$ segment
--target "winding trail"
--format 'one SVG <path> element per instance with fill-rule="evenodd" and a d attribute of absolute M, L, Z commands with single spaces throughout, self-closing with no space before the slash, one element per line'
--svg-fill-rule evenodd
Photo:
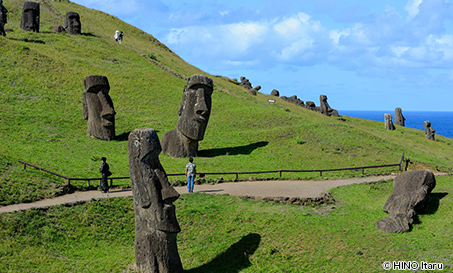
<path fill-rule="evenodd" d="M 226 194 L 238 196 L 269 197 L 287 197 L 310 198 L 321 197 L 325 191 L 335 187 L 368 182 L 375 182 L 385 180 L 394 179 L 395 175 L 389 175 L 387 176 L 377 176 L 353 179 L 326 180 L 304 181 L 260 181 L 248 182 L 226 183 L 211 185 L 207 184 L 199 185 L 195 185 L 194 192 L 213 194 Z M 72 204 L 89 201 L 93 199 L 99 199 L 115 197 L 123 197 L 132 196 L 131 189 L 124 190 L 118 189 L 113 189 L 108 193 L 103 193 L 97 190 L 91 191 L 79 191 L 50 199 L 46 199 L 30 203 L 24 203 L 0 207 L 0 213 L 24 210 L 35 208 L 44 208 L 57 205 L 66 204 Z M 174 188 L 181 194 L 188 194 L 187 187 L 183 186 Z"/>

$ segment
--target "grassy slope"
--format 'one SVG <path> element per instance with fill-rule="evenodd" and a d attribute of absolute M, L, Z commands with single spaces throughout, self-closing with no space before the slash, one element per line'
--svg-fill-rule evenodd
<path fill-rule="evenodd" d="M 213 95 L 212 114 L 204 140 L 200 144 L 200 157 L 195 160 L 201 172 L 253 171 L 291 169 L 333 168 L 398 163 L 403 152 L 414 163 L 421 163 L 433 169 L 451 171 L 453 155 L 452 139 L 438 136 L 436 141 L 427 141 L 420 130 L 398 127 L 396 131 L 385 131 L 383 123 L 346 117 L 342 119 L 324 116 L 277 99 L 276 104 L 267 104 L 268 95 L 251 96 L 241 87 L 223 77 L 209 75 L 190 65 L 150 35 L 107 14 L 67 2 L 48 2 L 52 9 L 41 2 L 41 34 L 25 32 L 19 29 L 21 9 L 24 0 L 4 3 L 9 10 L 6 38 L 0 37 L 0 67 L 2 74 L 0 81 L 0 152 L 1 176 L 0 202 L 12 194 L 26 196 L 34 188 L 15 189 L 36 180 L 54 180 L 59 183 L 65 182 L 31 171 L 24 175 L 16 160 L 22 160 L 71 177 L 97 177 L 101 155 L 108 158 L 115 176 L 128 176 L 126 135 L 132 130 L 141 127 L 154 127 L 160 136 L 175 127 L 181 95 L 185 81 L 159 68 L 152 59 L 170 71 L 184 77 L 197 73 L 205 74 L 213 78 L 216 90 Z M 86 137 L 86 122 L 82 117 L 83 78 L 91 74 L 107 75 L 111 86 L 110 94 L 116 109 L 116 133 L 121 140 L 108 142 Z M 76 36 L 53 32 L 53 28 L 62 24 L 66 11 L 77 11 L 81 17 L 83 35 Z M 161 162 L 168 173 L 180 173 L 187 160 L 161 155 Z M 112 37 L 116 28 L 126 32 L 123 45 L 116 44 Z M 351 175 L 346 172 L 324 174 L 330 177 Z M 303 175 L 293 174 L 293 178 Z M 119 183 L 130 184 L 125 180 Z"/>
<path fill-rule="evenodd" d="M 388 234 L 375 229 L 374 222 L 387 216 L 382 207 L 392 190 L 392 183 L 363 184 L 337 188 L 330 190 L 338 202 L 333 207 L 302 207 L 242 200 L 227 195 L 189 194 L 183 195 L 176 203 L 178 218 L 182 231 L 178 235 L 178 247 L 184 268 L 190 273 L 225 272 L 384 272 L 381 266 L 384 261 L 420 261 L 443 263 L 446 272 L 453 271 L 452 218 L 453 198 L 451 192 L 453 177 L 437 177 L 437 185 L 430 197 L 428 208 L 419 215 L 420 223 L 414 225 L 412 231 L 404 234 Z M 45 210 L 31 210 L 0 215 L 0 272 L 124 272 L 134 264 L 134 215 L 132 198 L 111 198 L 68 207 L 58 206 Z"/>

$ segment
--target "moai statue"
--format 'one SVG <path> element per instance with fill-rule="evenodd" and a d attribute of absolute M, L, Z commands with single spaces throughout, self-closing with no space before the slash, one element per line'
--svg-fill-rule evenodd
<path fill-rule="evenodd" d="M 327 102 L 327 96 L 325 95 L 320 95 L 320 112 L 325 115 L 329 116 L 334 115 L 334 116 L 338 116 L 338 111 L 334 109 L 333 110 Z"/>
<path fill-rule="evenodd" d="M 279 97 L 279 91 L 275 89 L 272 90 L 270 95 L 273 96 Z"/>
<path fill-rule="evenodd" d="M 158 157 L 161 151 L 161 146 L 156 131 L 150 128 L 142 128 L 133 130 L 129 135 L 128 141 L 129 169 L 134 202 L 135 220 L 135 253 L 136 267 L 139 272 L 163 272 L 174 273 L 184 272 L 177 247 L 177 235 L 180 231 L 173 202 L 179 198 L 179 194 L 169 183 L 166 173 L 161 164 Z"/>
<path fill-rule="evenodd" d="M 88 75 L 83 82 L 86 91 L 83 94 L 83 118 L 87 120 L 87 135 L 103 140 L 113 140 L 115 137 L 115 112 L 112 100 L 108 93 L 109 93 L 110 88 L 108 80 L 106 76 L 96 75 Z"/>
<path fill-rule="evenodd" d="M 385 130 L 395 130 L 395 127 L 392 121 L 392 117 L 391 114 L 387 113 L 384 114 L 385 120 Z"/>
<path fill-rule="evenodd" d="M 81 26 L 80 17 L 78 13 L 74 12 L 67 12 L 65 16 L 64 25 L 65 31 L 69 34 L 81 34 Z"/>
<path fill-rule="evenodd" d="M 389 216 L 375 222 L 376 228 L 385 232 L 394 233 L 405 232 L 410 230 L 410 225 L 417 219 L 417 215 L 426 205 L 429 195 L 436 185 L 435 175 L 429 170 L 415 170 L 403 173 L 399 175 L 394 179 L 393 186 L 393 193 L 388 198 L 384 206 L 383 210 L 389 213 Z"/>
<path fill-rule="evenodd" d="M 403 115 L 402 116 L 402 112 L 401 108 L 397 107 L 396 109 L 395 107 L 395 125 L 404 126 L 405 126 L 405 119 Z"/>
<path fill-rule="evenodd" d="M 5 36 L 6 36 L 6 32 L 5 31 L 4 26 L 7 22 L 7 14 L 8 10 L 3 6 L 3 0 L 0 0 L 0 35 Z"/>
<path fill-rule="evenodd" d="M 176 128 L 165 133 L 162 138 L 162 144 L 163 152 L 171 156 L 180 158 L 192 156 L 193 157 L 197 156 L 198 146 L 198 142 L 203 140 L 206 128 L 209 120 L 211 109 L 211 97 L 213 90 L 213 80 L 203 75 L 196 74 L 189 77 L 185 86 L 179 110 L 178 111 L 179 119 Z"/>
<path fill-rule="evenodd" d="M 431 123 L 430 121 L 426 121 L 424 122 L 425 136 L 426 138 L 431 140 L 435 140 L 435 130 L 431 127 Z"/>
<path fill-rule="evenodd" d="M 37 33 L 39 32 L 40 12 L 40 3 L 38 2 L 30 1 L 26 1 L 24 4 L 22 14 L 20 25 L 20 29 L 27 31 L 32 31 Z"/>
<path fill-rule="evenodd" d="M 306 101 L 306 108 L 310 110 L 314 111 L 316 110 L 316 106 L 314 102 L 310 101 Z"/>
<path fill-rule="evenodd" d="M 249 79 L 246 78 L 242 76 L 240 77 L 241 83 L 241 85 L 248 90 L 253 89 L 251 84 L 249 80 Z"/>

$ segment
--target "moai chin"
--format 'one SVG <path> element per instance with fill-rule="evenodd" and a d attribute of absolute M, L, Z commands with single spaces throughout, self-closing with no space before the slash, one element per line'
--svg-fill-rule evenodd
<path fill-rule="evenodd" d="M 213 80 L 205 76 L 196 74 L 189 77 L 185 86 L 178 114 L 179 118 L 176 128 L 165 133 L 162 138 L 162 148 L 163 152 L 173 157 L 181 158 L 191 156 L 197 156 L 198 148 L 198 142 L 203 140 L 204 136 L 211 112 L 211 97 L 213 90 Z"/>
<path fill-rule="evenodd" d="M 32 31 L 37 33 L 39 32 L 40 14 L 40 3 L 38 2 L 30 1 L 26 1 L 24 4 L 22 14 L 20 25 L 20 29 L 27 31 Z"/>
<path fill-rule="evenodd" d="M 405 119 L 403 115 L 402 114 L 402 109 L 398 107 L 396 108 L 395 109 L 395 125 L 404 126 L 405 126 Z"/>
<path fill-rule="evenodd" d="M 73 34 L 78 35 L 76 34 L 81 34 L 81 26 L 80 17 L 78 13 L 76 12 L 67 12 L 65 16 L 64 25 L 64 27 L 67 33 L 69 34 Z"/>
<path fill-rule="evenodd" d="M 424 124 L 425 133 L 425 137 L 430 140 L 435 140 L 435 131 L 431 126 L 431 122 L 429 121 L 425 121 Z"/>
<path fill-rule="evenodd" d="M 177 220 L 173 202 L 179 198 L 179 194 L 170 184 L 158 157 L 161 151 L 161 146 L 156 131 L 150 128 L 140 128 L 132 131 L 129 135 L 128 144 L 129 168 L 134 202 L 135 220 L 135 251 L 136 267 L 139 272 L 161 272 L 176 273 L 183 272 L 183 268 L 177 248 L 177 235 L 180 231 L 180 227 Z"/>
<path fill-rule="evenodd" d="M 113 102 L 109 94 L 110 86 L 106 76 L 98 75 L 89 75 L 83 81 L 85 89 L 83 96 L 83 118 L 87 120 L 87 135 L 103 140 L 113 140 L 115 137 L 115 116 L 116 112 L 114 110 Z"/>
<path fill-rule="evenodd" d="M 395 130 L 395 127 L 392 121 L 392 117 L 391 114 L 387 113 L 384 114 L 385 120 L 385 130 Z"/>

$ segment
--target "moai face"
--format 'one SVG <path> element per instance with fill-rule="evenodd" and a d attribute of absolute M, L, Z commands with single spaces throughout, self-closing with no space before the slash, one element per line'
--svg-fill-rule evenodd
<path fill-rule="evenodd" d="M 88 120 L 87 131 L 88 135 L 103 140 L 111 140 L 115 138 L 115 113 L 112 100 L 108 93 L 110 88 L 107 77 L 99 75 L 90 75 L 85 78 L 84 81 L 85 92 L 83 94 L 83 117 Z"/>
<path fill-rule="evenodd" d="M 210 116 L 211 108 L 211 97 L 213 90 L 213 83 L 211 79 L 205 76 L 199 75 L 192 75 L 189 79 L 184 89 L 183 95 L 180 108 L 178 112 L 179 118 L 177 128 L 183 135 L 192 140 L 203 140 L 207 124 Z"/>
<path fill-rule="evenodd" d="M 67 12 L 65 16 L 65 29 L 68 34 L 81 34 L 81 26 L 80 17 L 78 13 L 74 12 Z"/>
<path fill-rule="evenodd" d="M 435 140 L 435 131 L 431 126 L 431 125 L 430 121 L 426 121 L 424 122 L 425 136 L 426 138 L 431 140 Z"/>
<path fill-rule="evenodd" d="M 22 30 L 29 31 L 33 31 L 37 33 L 39 32 L 40 9 L 40 3 L 38 2 L 30 1 L 26 1 L 24 4 L 23 9 L 20 27 L 21 27 Z"/>

